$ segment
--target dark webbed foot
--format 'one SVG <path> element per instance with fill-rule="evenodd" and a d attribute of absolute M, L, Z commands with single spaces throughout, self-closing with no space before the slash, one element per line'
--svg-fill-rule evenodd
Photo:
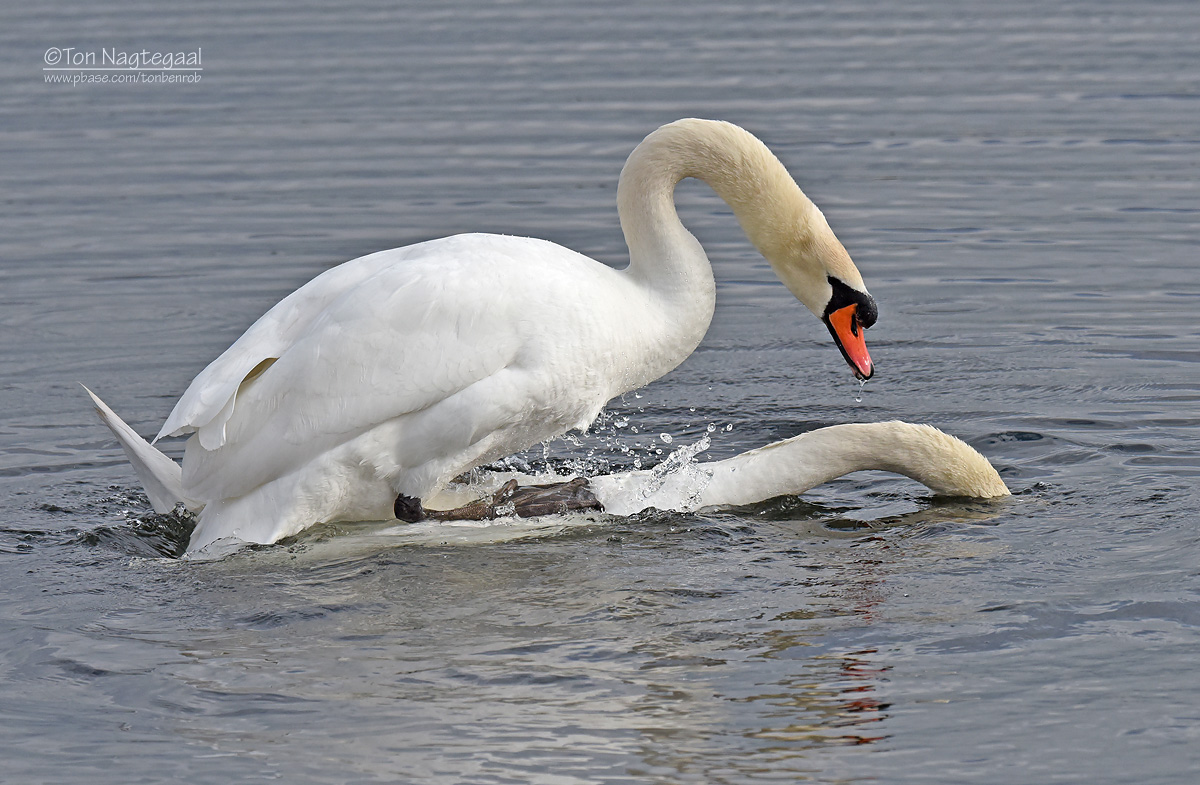
<path fill-rule="evenodd" d="M 458 520 L 486 520 L 513 514 L 523 518 L 580 510 L 603 510 L 602 506 L 592 493 L 585 478 L 577 478 L 568 482 L 520 487 L 516 480 L 510 480 L 491 496 L 451 510 L 437 511 L 424 509 L 416 498 L 401 495 L 397 498 L 394 509 L 397 519 L 408 522 L 415 522 L 428 518 L 445 521 Z"/>
<path fill-rule="evenodd" d="M 431 518 L 444 521 L 461 520 L 487 520 L 499 517 L 502 513 L 498 512 L 497 508 L 502 506 L 507 502 L 518 487 L 517 480 L 510 480 L 499 489 L 490 497 L 486 497 L 460 507 L 448 510 L 426 510 L 426 515 Z"/>
<path fill-rule="evenodd" d="M 516 515 L 523 518 L 580 510 L 595 510 L 602 511 L 603 507 L 591 491 L 586 478 L 577 478 L 568 482 L 521 487 L 516 488 L 511 496 L 510 503 L 514 505 Z"/>
<path fill-rule="evenodd" d="M 397 496 L 394 506 L 394 514 L 397 519 L 410 523 L 419 522 L 428 516 L 419 499 L 401 494 Z"/>

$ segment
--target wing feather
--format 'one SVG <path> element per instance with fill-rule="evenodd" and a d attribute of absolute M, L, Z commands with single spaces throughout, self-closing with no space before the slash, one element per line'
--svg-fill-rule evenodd
<path fill-rule="evenodd" d="M 520 407 L 537 392 L 534 375 L 507 371 L 530 345 L 545 337 L 536 310 L 557 287 L 577 287 L 581 282 L 581 259 L 594 274 L 612 274 L 608 269 L 551 244 L 515 238 L 497 238 L 491 243 L 460 237 L 427 244 L 422 253 L 406 253 L 322 299 L 319 312 L 291 320 L 290 327 L 271 334 L 222 368 L 222 382 L 232 389 L 208 422 L 222 420 L 223 438 L 216 447 L 189 448 L 184 461 L 184 483 L 191 493 L 207 498 L 235 497 L 296 469 L 373 428 L 440 404 L 451 417 L 442 418 L 450 443 L 474 438 L 521 414 Z M 244 377 L 269 355 L 278 358 L 254 378 Z M 396 444 L 396 464 L 405 465 L 404 445 Z M 530 249 L 554 249 L 550 254 L 529 254 Z M 423 456 L 430 448 L 424 443 L 413 448 Z M 221 397 L 211 395 L 206 414 Z"/>
<path fill-rule="evenodd" d="M 196 377 L 177 403 L 154 440 L 200 431 L 210 425 L 216 426 L 201 436 L 210 450 L 224 443 L 223 427 L 233 409 L 233 401 L 240 385 L 263 362 L 278 357 L 309 329 L 331 303 L 381 270 L 410 256 L 420 256 L 429 244 L 424 243 L 361 257 L 326 271 L 280 301 L 255 322 L 245 333 Z"/>

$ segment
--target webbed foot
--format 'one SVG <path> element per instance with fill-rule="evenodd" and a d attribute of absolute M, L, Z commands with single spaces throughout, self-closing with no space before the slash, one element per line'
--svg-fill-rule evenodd
<path fill-rule="evenodd" d="M 603 507 L 591 491 L 587 479 L 580 477 L 567 482 L 550 484 L 519 487 L 514 490 L 509 500 L 519 517 L 530 517 L 581 510 L 595 510 L 602 511 Z"/>
<path fill-rule="evenodd" d="M 394 507 L 395 516 L 400 520 L 412 523 L 429 518 L 442 521 L 463 520 L 490 520 L 507 514 L 525 518 L 579 510 L 594 510 L 603 511 L 603 507 L 590 490 L 586 478 L 577 478 L 566 482 L 522 487 L 514 480 L 510 480 L 490 496 L 460 507 L 448 510 L 426 510 L 417 499 L 403 495 L 397 497 Z"/>
<path fill-rule="evenodd" d="M 402 494 L 397 496 L 394 506 L 394 513 L 396 518 L 404 522 L 413 523 L 421 521 L 427 517 L 427 512 L 423 507 L 419 499 Z"/>

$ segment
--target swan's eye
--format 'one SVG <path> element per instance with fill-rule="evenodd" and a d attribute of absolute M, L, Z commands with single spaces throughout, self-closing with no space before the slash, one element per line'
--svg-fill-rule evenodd
<path fill-rule="evenodd" d="M 877 321 L 878 311 L 874 299 L 869 295 L 865 295 L 856 310 L 856 322 L 861 325 L 863 329 L 869 329 Z"/>
<path fill-rule="evenodd" d="M 858 336 L 857 327 L 868 329 L 875 323 L 878 313 L 874 299 L 866 292 L 852 288 L 838 278 L 830 275 L 827 280 L 832 290 L 823 315 L 825 317 L 851 306 L 856 306 L 853 312 L 856 327 L 853 334 Z"/>

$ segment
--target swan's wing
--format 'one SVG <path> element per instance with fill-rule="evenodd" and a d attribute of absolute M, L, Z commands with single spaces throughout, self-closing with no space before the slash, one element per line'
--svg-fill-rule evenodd
<path fill-rule="evenodd" d="M 213 449 L 189 450 L 184 462 L 185 487 L 203 496 L 225 498 L 243 493 L 297 469 L 370 430 L 401 417 L 438 407 L 438 414 L 409 446 L 397 445 L 399 465 L 410 466 L 415 458 L 402 453 L 407 448 L 439 456 L 439 450 L 463 449 L 481 434 L 521 418 L 532 406 L 536 375 L 509 368 L 520 364 L 519 355 L 546 332 L 538 326 L 547 318 L 570 331 L 555 315 L 539 312 L 548 297 L 588 282 L 591 268 L 612 273 L 595 262 L 571 263 L 584 258 L 550 244 L 502 246 L 509 254 L 477 243 L 442 253 L 413 257 L 379 270 L 326 305 L 261 374 L 241 383 L 226 405 L 223 442 Z"/>
<path fill-rule="evenodd" d="M 369 255 L 344 263 L 321 274 L 276 304 L 194 379 L 175 406 L 155 439 L 198 432 L 203 445 L 213 450 L 224 444 L 224 426 L 231 414 L 238 387 L 261 365 L 279 358 L 303 335 L 330 304 L 384 268 L 397 263 L 410 256 L 419 256 L 426 243 Z"/>

